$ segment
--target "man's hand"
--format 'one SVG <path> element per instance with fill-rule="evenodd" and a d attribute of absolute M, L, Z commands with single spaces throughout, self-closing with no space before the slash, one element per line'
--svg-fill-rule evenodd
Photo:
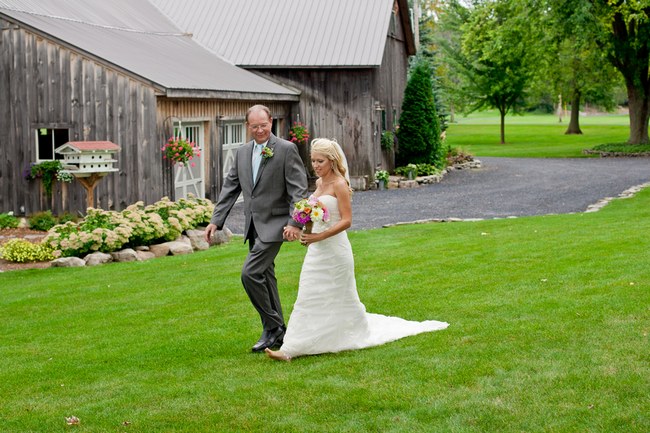
<path fill-rule="evenodd" d="M 286 227 L 285 225 L 283 232 L 283 236 L 286 240 L 291 241 L 298 240 L 302 231 L 300 228 L 294 226 L 288 225 Z"/>
<path fill-rule="evenodd" d="M 212 237 L 217 230 L 217 226 L 214 224 L 210 223 L 206 228 L 204 234 L 204 238 L 208 244 L 211 244 L 211 241 Z"/>

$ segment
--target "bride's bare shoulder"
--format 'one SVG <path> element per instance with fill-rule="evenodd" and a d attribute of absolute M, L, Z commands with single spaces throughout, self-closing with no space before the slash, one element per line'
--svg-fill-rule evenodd
<path fill-rule="evenodd" d="M 340 177 L 342 178 L 337 179 L 333 185 L 333 187 L 335 194 L 334 194 L 337 198 L 340 197 L 349 197 L 350 193 L 350 188 L 347 182 L 344 178 Z"/>

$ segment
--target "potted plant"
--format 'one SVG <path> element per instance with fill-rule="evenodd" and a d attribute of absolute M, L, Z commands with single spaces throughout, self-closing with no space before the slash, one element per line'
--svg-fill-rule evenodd
<path fill-rule="evenodd" d="M 386 151 L 388 151 L 392 150 L 394 142 L 394 133 L 388 130 L 384 130 L 382 133 L 381 138 L 381 148 Z"/>
<path fill-rule="evenodd" d="M 47 197 L 51 197 L 54 183 L 58 180 L 67 182 L 70 181 L 64 173 L 58 173 L 64 168 L 59 160 L 47 160 L 39 163 L 32 163 L 26 173 L 25 176 L 27 180 L 41 179 Z"/>
<path fill-rule="evenodd" d="M 406 165 L 407 169 L 407 176 L 409 180 L 413 180 L 416 177 L 418 169 L 416 164 L 410 163 Z"/>
<path fill-rule="evenodd" d="M 375 173 L 375 179 L 378 183 L 378 188 L 381 190 L 386 189 L 387 184 L 389 179 L 389 175 L 388 171 L 384 170 L 377 170 Z"/>

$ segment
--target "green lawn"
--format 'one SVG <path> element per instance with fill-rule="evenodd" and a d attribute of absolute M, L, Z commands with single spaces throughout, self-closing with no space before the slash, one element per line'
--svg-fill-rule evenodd
<path fill-rule="evenodd" d="M 368 310 L 415 320 L 434 319 L 451 323 L 447 330 L 410 337 L 384 346 L 357 351 L 300 358 L 291 363 L 279 363 L 249 352 L 260 331 L 259 321 L 239 283 L 239 271 L 247 248 L 239 240 L 201 253 L 134 263 L 112 264 L 90 268 L 17 271 L 0 274 L 0 432 L 468 432 L 649 432 L 650 424 L 650 270 L 647 263 L 650 244 L 650 188 L 633 198 L 616 200 L 597 213 L 546 216 L 458 223 L 412 225 L 351 233 L 360 295 Z M 296 243 L 284 246 L 277 263 L 282 298 L 288 313 L 294 301 L 304 249 Z M 67 427 L 65 417 L 75 415 L 82 421 L 79 426 Z"/>
<path fill-rule="evenodd" d="M 453 147 L 458 147 L 476 156 L 529 157 L 585 157 L 582 151 L 600 144 L 625 142 L 629 137 L 629 117 L 621 115 L 602 115 L 584 116 L 579 119 L 583 135 L 565 135 L 568 119 L 563 119 L 563 123 L 558 123 L 558 117 L 554 115 L 540 115 L 506 116 L 505 127 L 506 144 L 500 144 L 500 121 L 497 113 L 492 111 L 473 114 L 466 117 L 456 116 L 456 123 L 450 123 L 447 132 L 447 141 Z"/>

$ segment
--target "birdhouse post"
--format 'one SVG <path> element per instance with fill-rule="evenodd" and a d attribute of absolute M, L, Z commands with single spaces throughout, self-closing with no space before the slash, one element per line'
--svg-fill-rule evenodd
<path fill-rule="evenodd" d="M 62 171 L 72 174 L 81 184 L 85 189 L 87 193 L 87 207 L 94 207 L 94 191 L 100 179 L 110 173 L 119 170 L 112 165 L 117 162 L 113 155 L 120 151 L 120 146 L 108 141 L 77 141 L 75 142 L 69 142 L 55 149 L 55 152 L 62 154 L 64 158 L 62 162 L 63 167 Z"/>

